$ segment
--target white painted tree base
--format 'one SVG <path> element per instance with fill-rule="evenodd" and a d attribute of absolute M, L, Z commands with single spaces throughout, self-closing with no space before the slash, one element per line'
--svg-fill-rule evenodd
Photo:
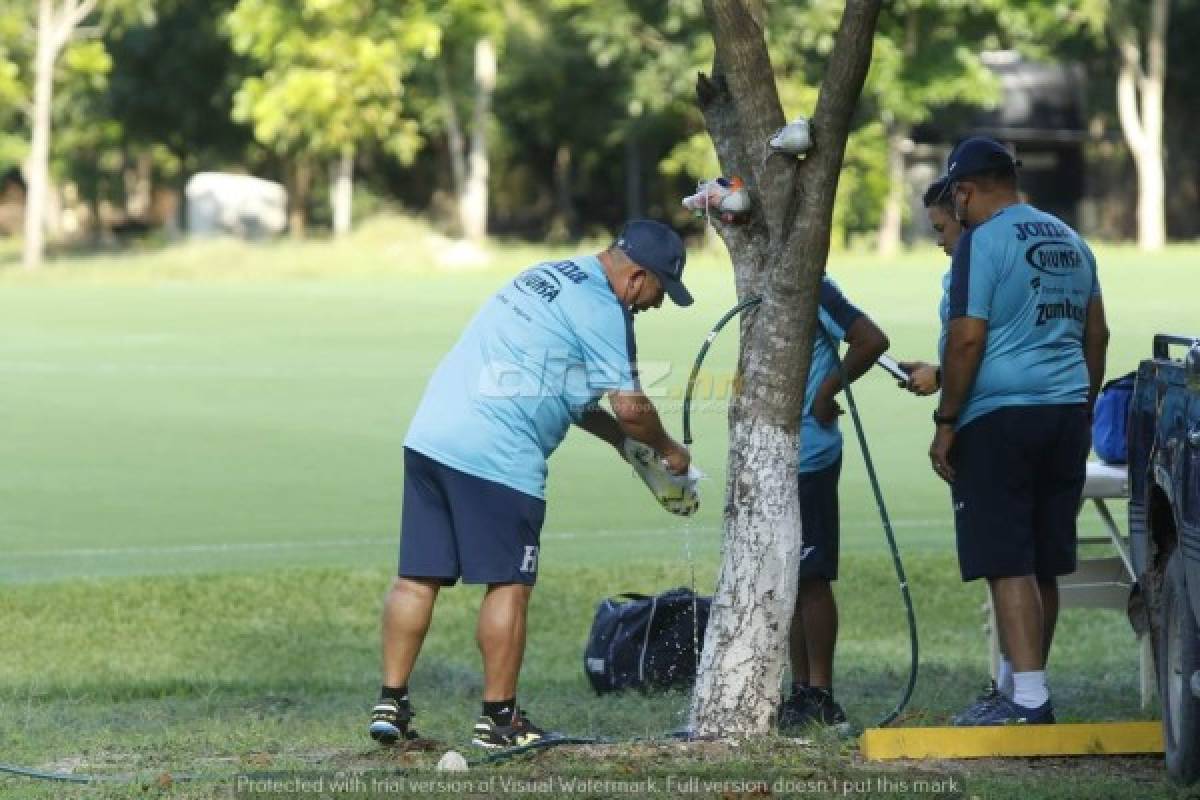
<path fill-rule="evenodd" d="M 791 619 L 796 595 L 802 538 L 797 482 L 797 433 L 743 418 L 734 423 L 731 439 L 730 503 L 726 509 L 726 536 L 722 550 L 722 563 L 707 630 L 691 712 L 690 728 L 696 736 L 728 736 L 764 734 L 771 729 L 776 715 Z"/>

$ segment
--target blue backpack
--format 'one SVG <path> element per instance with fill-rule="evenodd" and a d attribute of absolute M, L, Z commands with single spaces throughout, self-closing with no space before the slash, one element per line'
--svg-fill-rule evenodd
<path fill-rule="evenodd" d="M 1128 459 L 1126 430 L 1136 373 L 1131 372 L 1105 384 L 1097 397 L 1094 408 L 1092 433 L 1093 447 L 1098 457 L 1107 464 L 1116 465 L 1125 465 Z"/>

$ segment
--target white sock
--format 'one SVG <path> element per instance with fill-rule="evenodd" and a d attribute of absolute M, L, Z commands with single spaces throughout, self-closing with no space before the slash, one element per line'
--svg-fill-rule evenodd
<path fill-rule="evenodd" d="M 1001 655 L 996 677 L 996 685 L 999 692 L 1012 700 L 1014 693 L 1014 674 L 1012 664 L 1007 657 Z"/>
<path fill-rule="evenodd" d="M 1012 699 L 1015 704 L 1027 708 L 1038 708 L 1048 701 L 1049 697 L 1044 670 L 1013 673 L 1014 691 Z"/>

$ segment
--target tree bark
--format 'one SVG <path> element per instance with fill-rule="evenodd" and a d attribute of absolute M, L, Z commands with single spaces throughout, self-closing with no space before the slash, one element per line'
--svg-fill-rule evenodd
<path fill-rule="evenodd" d="M 341 237 L 350 233 L 352 225 L 354 147 L 346 147 L 334 165 L 331 193 L 331 200 L 334 236 Z"/>
<path fill-rule="evenodd" d="M 698 77 L 698 99 L 725 175 L 741 175 L 756 202 L 748 222 L 716 225 L 733 261 L 739 299 L 758 293 L 764 301 L 743 323 L 738 386 L 729 411 L 731 433 L 722 560 L 691 710 L 691 728 L 697 735 L 745 735 L 768 733 L 774 719 L 785 657 L 786 637 L 794 605 L 801 540 L 799 505 L 795 482 L 799 449 L 798 430 L 815 326 L 818 291 L 829 246 L 833 204 L 851 118 L 867 73 L 880 0 L 847 0 L 812 120 L 813 145 L 803 161 L 767 154 L 767 140 L 784 121 L 765 41 L 763 5 L 751 0 L 706 0 L 705 9 L 716 47 L 712 77 Z"/>
<path fill-rule="evenodd" d="M 1133 157 L 1138 178 L 1138 206 L 1137 210 L 1138 244 L 1142 250 L 1152 251 L 1161 249 L 1166 244 L 1164 155 L 1163 150 L 1163 100 L 1166 72 L 1166 32 L 1169 0 L 1151 0 L 1145 48 L 1145 66 L 1135 21 L 1126 17 L 1114 25 L 1114 36 L 1121 60 L 1117 81 L 1118 115 L 1127 144 Z"/>
<path fill-rule="evenodd" d="M 486 238 L 487 227 L 489 163 L 487 145 L 487 130 L 490 117 L 491 101 L 495 86 L 497 69 L 495 49 L 490 39 L 482 38 L 475 45 L 475 78 L 476 88 L 467 176 L 464 191 L 460 200 L 460 215 L 464 237 L 470 240 L 478 242 Z"/>

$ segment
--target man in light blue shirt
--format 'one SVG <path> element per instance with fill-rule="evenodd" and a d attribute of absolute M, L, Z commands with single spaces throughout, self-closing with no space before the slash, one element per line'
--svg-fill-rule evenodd
<path fill-rule="evenodd" d="M 967 227 L 954 250 L 949 284 L 942 307 L 942 388 L 929 455 L 935 472 L 951 485 L 960 568 L 964 580 L 988 579 L 1002 650 L 1013 669 L 1012 695 L 992 690 L 955 718 L 956 724 L 1052 723 L 1055 717 L 1045 679 L 1045 666 L 1057 617 L 1057 577 L 1075 570 L 1076 522 L 1090 445 L 1090 410 L 1103 376 L 1108 334 L 1094 256 L 1082 239 L 1062 221 L 1019 201 L 1016 160 L 1000 143 L 978 136 L 958 144 L 948 160 L 947 179 L 957 218 Z"/>
<path fill-rule="evenodd" d="M 626 437 L 652 447 L 673 474 L 686 474 L 691 460 L 686 450 L 666 433 L 652 402 L 640 391 L 632 315 L 660 306 L 665 294 L 682 307 L 693 301 L 681 280 L 686 255 L 680 237 L 666 225 L 645 219 L 627 222 L 612 246 L 597 255 L 535 265 L 518 275 L 485 303 L 431 377 L 405 439 L 405 480 L 399 573 L 386 599 L 383 617 L 383 688 L 368 733 L 382 744 L 413 737 L 407 683 L 425 635 L 439 589 L 460 580 L 488 585 L 479 613 L 478 642 L 484 661 L 483 712 L 473 729 L 473 743 L 488 748 L 529 745 L 545 735 L 517 706 L 516 687 L 524 649 L 527 606 L 537 573 L 548 459 L 573 423 L 623 451 Z M 600 397 L 608 397 L 613 415 L 597 407 Z"/>
<path fill-rule="evenodd" d="M 843 439 L 836 420 L 840 411 L 834 398 L 843 388 L 837 350 L 843 339 L 849 345 L 843 363 L 849 380 L 860 378 L 889 346 L 887 337 L 863 312 L 850 303 L 833 281 L 825 276 L 820 287 L 817 329 L 813 344 L 801 424 L 798 488 L 800 500 L 803 546 L 796 603 L 789 633 L 789 651 L 793 686 L 778 715 L 781 728 L 791 728 L 813 723 L 837 726 L 846 722 L 845 714 L 833 696 L 833 665 L 839 615 L 831 583 L 837 579 L 840 541 L 838 489 Z"/>

